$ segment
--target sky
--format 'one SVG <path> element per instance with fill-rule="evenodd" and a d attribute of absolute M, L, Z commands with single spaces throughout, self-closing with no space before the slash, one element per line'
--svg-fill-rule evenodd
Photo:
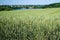
<path fill-rule="evenodd" d="M 0 5 L 42 5 L 54 3 L 60 2 L 60 0 L 0 0 Z"/>

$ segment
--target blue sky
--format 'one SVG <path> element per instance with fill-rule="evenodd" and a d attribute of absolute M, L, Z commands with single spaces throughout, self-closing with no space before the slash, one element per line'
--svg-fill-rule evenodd
<path fill-rule="evenodd" d="M 40 5 L 38 4 L 43 5 L 52 3 L 59 2 L 60 2 L 60 0 L 0 0 L 0 5 L 38 5 L 36 4 Z"/>

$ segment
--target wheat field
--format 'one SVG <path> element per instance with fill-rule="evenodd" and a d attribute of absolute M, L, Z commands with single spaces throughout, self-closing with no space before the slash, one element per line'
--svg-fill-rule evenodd
<path fill-rule="evenodd" d="M 60 40 L 60 8 L 48 8 L 46 9 L 39 9 L 25 10 L 20 10 L 6 11 L 0 11 L 0 40 Z"/>

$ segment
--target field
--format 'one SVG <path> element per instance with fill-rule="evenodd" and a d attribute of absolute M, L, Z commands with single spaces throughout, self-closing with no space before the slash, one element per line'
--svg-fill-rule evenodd
<path fill-rule="evenodd" d="M 0 11 L 0 40 L 60 40 L 60 8 L 48 8 L 46 9 L 37 9 L 33 10 L 35 9 L 29 10 L 20 10 L 6 11 Z"/>

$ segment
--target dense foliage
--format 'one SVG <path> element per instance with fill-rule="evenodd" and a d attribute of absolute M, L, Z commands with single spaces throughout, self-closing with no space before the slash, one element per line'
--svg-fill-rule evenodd
<path fill-rule="evenodd" d="M 0 5 L 0 11 L 5 10 L 9 10 L 20 9 L 36 9 L 47 8 L 59 8 L 60 7 L 60 3 L 52 3 L 54 4 L 44 5 Z"/>

